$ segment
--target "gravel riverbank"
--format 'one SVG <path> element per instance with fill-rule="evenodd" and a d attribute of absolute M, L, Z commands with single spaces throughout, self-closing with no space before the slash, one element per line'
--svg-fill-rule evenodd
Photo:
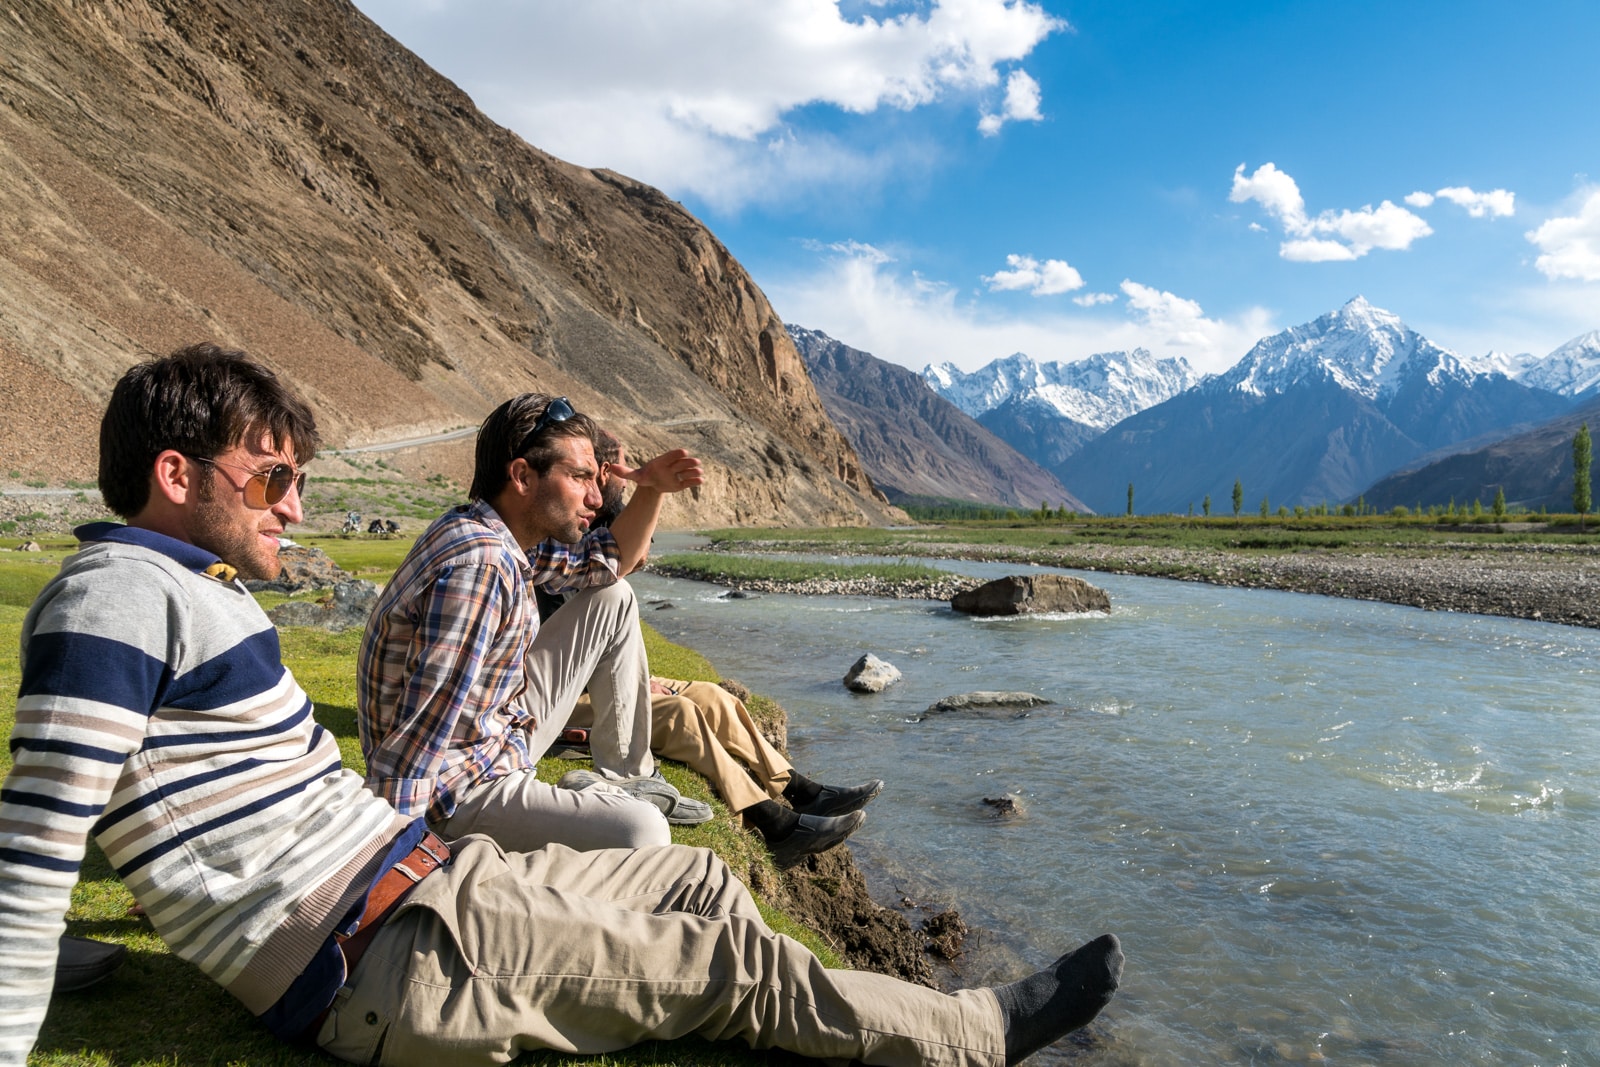
<path fill-rule="evenodd" d="M 1195 581 L 1227 586 L 1271 589 L 1387 602 L 1426 609 L 1478 613 L 1600 628 L 1600 545 L 1447 543 L 1422 549 L 1403 545 L 1351 551 L 1306 551 L 1283 554 L 1135 545 L 1079 544 L 1069 550 L 987 545 L 909 543 L 852 547 L 834 542 L 765 541 L 737 543 L 737 551 L 849 553 L 1015 562 Z M 947 598 L 975 581 L 890 583 L 856 580 L 834 582 L 812 579 L 801 582 L 742 583 L 738 588 L 811 594 Z"/>

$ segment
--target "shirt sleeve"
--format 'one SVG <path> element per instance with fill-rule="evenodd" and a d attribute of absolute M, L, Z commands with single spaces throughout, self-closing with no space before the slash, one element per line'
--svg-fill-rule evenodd
<path fill-rule="evenodd" d="M 580 542 L 572 544 L 549 540 L 540 543 L 528 553 L 533 576 L 530 583 L 554 594 L 565 594 L 589 587 L 613 584 L 620 579 L 620 553 L 611 531 L 606 528 L 599 528 L 588 532 Z"/>
<path fill-rule="evenodd" d="M 172 650 L 180 645 L 181 613 L 163 588 L 105 590 L 81 576 L 48 586 L 23 629 L 22 676 L 10 744 L 13 764 L 0 790 L 0 960 L 0 1064 L 24 1064 L 48 1008 L 64 919 L 94 823 L 109 801 L 128 756 L 141 748 L 151 714 L 159 706 Z"/>
<path fill-rule="evenodd" d="M 409 604 L 416 626 L 406 653 L 408 670 L 390 730 L 368 757 L 368 784 L 405 816 L 424 816 L 435 795 L 454 733 L 463 713 L 471 714 L 479 705 L 495 699 L 517 681 L 509 673 L 521 666 L 493 653 L 506 628 L 512 587 L 500 568 L 487 564 L 445 565 Z"/>

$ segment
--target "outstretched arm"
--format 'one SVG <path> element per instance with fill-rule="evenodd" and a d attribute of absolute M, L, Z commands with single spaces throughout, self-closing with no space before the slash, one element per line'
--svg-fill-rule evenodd
<path fill-rule="evenodd" d="M 618 575 L 626 575 L 642 566 L 648 557 L 650 544 L 658 521 L 664 495 L 699 486 L 705 480 L 701 462 L 685 450 L 678 449 L 664 453 L 635 469 L 613 464 L 610 471 L 634 484 L 636 488 L 629 502 L 610 527 L 620 553 Z"/>

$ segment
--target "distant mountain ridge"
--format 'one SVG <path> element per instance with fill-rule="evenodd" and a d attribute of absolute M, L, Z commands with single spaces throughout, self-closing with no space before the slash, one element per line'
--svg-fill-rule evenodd
<path fill-rule="evenodd" d="M 1493 432 L 1539 423 L 1568 410 L 1572 401 L 1556 392 L 1517 383 L 1483 359 L 1464 359 L 1410 329 L 1399 318 L 1358 296 L 1336 311 L 1259 341 L 1235 366 L 1121 422 L 1052 469 L 1092 507 L 1102 511 L 1124 507 L 1128 484 L 1134 484 L 1136 511 L 1181 511 L 1205 498 L 1229 499 L 1235 478 L 1241 481 L 1252 506 L 1265 497 L 1273 507 L 1349 501 L 1382 476 L 1428 451 Z"/>
<path fill-rule="evenodd" d="M 1200 379 L 1198 374 L 1181 358 L 1158 359 L 1145 349 L 1100 353 L 1072 363 L 1038 362 L 1021 352 L 998 359 L 973 372 L 963 372 L 949 362 L 926 367 L 921 374 L 928 385 L 1021 454 L 1053 472 L 1082 446 L 1121 420 L 1183 391 Z"/>
<path fill-rule="evenodd" d="M 1080 512 L 1089 510 L 1050 473 L 1015 450 L 927 386 L 915 372 L 881 360 L 816 331 L 792 324 L 785 324 L 831 419 L 852 445 L 871 481 L 895 503 L 910 497 L 935 497 L 1034 509 L 1042 502 Z"/>
<path fill-rule="evenodd" d="M 935 391 L 975 419 L 1009 402 L 1034 401 L 1081 425 L 1102 430 L 1195 384 L 1201 376 L 1182 358 L 1157 358 L 1141 347 L 1130 351 L 1099 353 L 1071 363 L 1048 361 L 1041 363 L 1020 352 L 994 361 L 974 372 L 963 372 L 950 362 L 926 366 L 921 375 Z"/>

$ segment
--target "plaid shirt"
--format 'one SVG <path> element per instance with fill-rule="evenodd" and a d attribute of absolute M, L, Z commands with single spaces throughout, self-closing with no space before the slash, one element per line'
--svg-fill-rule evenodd
<path fill-rule="evenodd" d="M 385 589 L 369 621 L 360 652 L 358 674 L 359 731 L 369 787 L 403 813 L 440 821 L 452 815 L 464 790 L 479 782 L 534 766 L 521 728 L 549 711 L 525 706 L 525 655 L 540 626 L 532 592 L 535 585 L 559 593 L 618 581 L 619 552 L 609 530 L 593 530 L 575 545 L 546 541 L 525 555 L 493 507 L 478 501 L 451 510 L 433 523 L 416 543 Z"/>

